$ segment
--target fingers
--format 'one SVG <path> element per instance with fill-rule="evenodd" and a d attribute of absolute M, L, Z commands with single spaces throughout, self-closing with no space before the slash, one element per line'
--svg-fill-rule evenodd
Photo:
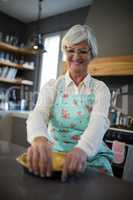
<path fill-rule="evenodd" d="M 80 162 L 82 163 L 78 163 L 77 169 L 77 173 L 83 173 L 85 171 L 86 167 L 86 162 Z"/>
<path fill-rule="evenodd" d="M 52 147 L 49 147 L 45 150 L 47 151 L 46 156 L 47 154 L 47 163 L 46 167 L 47 167 L 46 173 L 47 177 L 50 177 L 51 176 L 52 168 L 52 151 L 49 149 Z"/>
<path fill-rule="evenodd" d="M 64 182 L 66 179 L 68 175 L 72 175 L 80 173 L 83 173 L 85 170 L 86 166 L 86 162 L 87 158 L 86 154 L 82 151 L 73 150 L 73 151 L 67 154 L 64 164 L 62 174 L 61 180 Z"/>
<path fill-rule="evenodd" d="M 39 153 L 37 147 L 35 147 L 33 151 L 32 160 L 32 168 L 35 174 L 38 175 L 39 171 Z"/>
<path fill-rule="evenodd" d="M 83 173 L 85 169 L 85 165 L 86 167 L 85 162 L 83 162 L 79 159 L 80 160 L 76 159 L 72 159 L 70 163 L 69 162 L 68 171 L 69 175 L 75 175 L 73 174 Z"/>
<path fill-rule="evenodd" d="M 63 169 L 61 179 L 64 183 L 65 182 L 68 176 L 73 175 L 77 172 L 76 171 L 78 160 L 76 160 L 74 156 L 71 152 L 67 154 L 63 167 Z"/>
<path fill-rule="evenodd" d="M 28 148 L 27 152 L 27 156 L 28 168 L 30 172 L 34 172 L 35 175 L 40 175 L 42 177 L 49 176 L 47 177 L 51 176 L 52 166 L 52 154 L 51 145 L 43 141 L 44 142 L 35 142 Z"/>
<path fill-rule="evenodd" d="M 45 177 L 46 175 L 46 167 L 47 159 L 46 154 L 42 149 L 41 151 L 41 146 L 40 149 L 40 154 L 39 167 L 40 175 L 41 177 Z"/>
<path fill-rule="evenodd" d="M 68 174 L 68 169 L 69 163 L 68 165 L 69 160 L 70 159 L 66 158 L 64 163 L 61 177 L 61 181 L 64 182 L 66 181 Z"/>
<path fill-rule="evenodd" d="M 44 149 L 44 151 L 41 150 L 41 146 L 40 149 L 40 159 L 39 163 L 40 167 L 39 165 L 40 169 L 40 173 L 42 177 L 46 177 L 45 176 L 49 177 L 51 176 L 52 166 L 52 158 L 51 160 L 52 156 L 52 152 L 50 147 L 48 145 L 48 147 Z"/>
<path fill-rule="evenodd" d="M 33 154 L 32 147 L 29 147 L 27 151 L 27 161 L 30 173 L 31 171 L 32 173 L 32 160 Z"/>

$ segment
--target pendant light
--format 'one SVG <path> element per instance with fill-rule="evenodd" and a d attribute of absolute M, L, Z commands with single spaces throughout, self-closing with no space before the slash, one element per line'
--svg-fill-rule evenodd
<path fill-rule="evenodd" d="M 38 14 L 37 27 L 36 25 L 37 29 L 37 30 L 33 37 L 32 44 L 32 48 L 40 53 L 42 53 L 46 52 L 45 48 L 44 48 L 43 33 L 41 33 L 40 28 L 40 23 L 42 11 L 42 4 L 43 0 L 38 0 Z"/>

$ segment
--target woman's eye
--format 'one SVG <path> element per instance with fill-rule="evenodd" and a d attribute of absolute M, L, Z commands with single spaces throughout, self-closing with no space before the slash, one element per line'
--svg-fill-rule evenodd
<path fill-rule="evenodd" d="M 89 51 L 81 50 L 80 53 L 83 54 L 87 54 L 88 52 Z"/>
<path fill-rule="evenodd" d="M 84 49 L 79 49 L 75 50 L 71 49 L 67 49 L 67 53 L 74 54 L 74 53 L 83 54 L 88 54 L 88 50 Z"/>
<path fill-rule="evenodd" d="M 70 53 L 74 53 L 74 50 L 69 50 L 66 52 Z"/>

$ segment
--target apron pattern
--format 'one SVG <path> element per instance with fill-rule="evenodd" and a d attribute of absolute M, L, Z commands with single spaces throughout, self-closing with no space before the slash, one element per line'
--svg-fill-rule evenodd
<path fill-rule="evenodd" d="M 87 127 L 90 119 L 90 115 L 95 101 L 95 96 L 94 91 L 95 83 L 92 78 L 88 86 L 88 93 L 86 94 L 78 94 L 70 95 L 68 94 L 66 89 L 65 88 L 65 79 L 62 79 L 59 83 L 57 87 L 57 92 L 53 106 L 51 107 L 50 116 L 48 127 L 49 139 L 50 140 L 54 139 L 54 141 L 56 141 L 53 146 L 53 151 L 61 151 L 68 152 L 72 150 L 77 143 L 84 131 Z M 113 155 L 111 150 L 103 143 L 102 143 L 99 150 L 97 155 L 87 161 L 87 166 L 90 167 L 100 170 L 105 171 L 105 173 L 112 175 L 112 170 L 110 165 L 110 161 L 113 159 Z"/>

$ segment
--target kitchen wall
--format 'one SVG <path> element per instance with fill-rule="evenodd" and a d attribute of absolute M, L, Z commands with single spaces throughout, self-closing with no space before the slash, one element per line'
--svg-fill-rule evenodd
<path fill-rule="evenodd" d="M 90 25 L 94 30 L 97 37 L 97 39 L 99 46 L 99 56 L 109 56 L 124 55 L 128 55 L 133 53 L 132 37 L 133 33 L 133 1 L 131 0 L 108 0 L 110 1 L 104 0 L 95 0 L 88 14 L 88 16 L 86 20 L 86 24 Z"/>
<path fill-rule="evenodd" d="M 40 31 L 45 34 L 50 33 L 58 32 L 59 31 L 66 30 L 73 25 L 78 23 L 79 24 L 84 24 L 85 21 L 89 11 L 90 6 L 86 6 L 88 7 L 85 7 L 61 14 L 44 19 L 41 20 L 40 25 Z M 28 24 L 27 33 L 27 37 L 31 35 L 35 30 L 36 32 L 36 22 L 33 22 Z"/>
<path fill-rule="evenodd" d="M 99 49 L 99 57 L 113 56 L 126 55 L 133 55 L 133 47 L 132 43 L 133 29 L 133 1 L 131 0 L 108 0 L 110 1 L 104 0 L 95 0 L 93 4 L 88 13 L 88 15 L 85 21 L 85 23 L 91 26 L 94 31 L 96 35 L 97 40 Z M 121 92 L 119 96 L 118 102 L 118 106 L 122 107 L 123 105 L 123 110 L 131 115 L 133 115 L 133 108 L 132 104 L 133 100 L 133 81 L 132 83 L 133 78 L 129 76 L 128 77 L 122 76 L 124 77 L 108 77 L 104 78 L 100 77 L 101 80 L 105 81 L 110 88 L 110 89 L 119 88 Z M 127 90 L 123 96 L 122 92 L 125 87 Z"/>
<path fill-rule="evenodd" d="M 20 38 L 20 40 L 24 41 L 26 40 L 25 36 L 25 32 L 27 27 L 27 25 L 14 18 L 7 15 L 1 12 L 0 13 L 0 32 L 4 32 L 2 33 L 12 35 L 19 37 L 17 38 Z"/>

